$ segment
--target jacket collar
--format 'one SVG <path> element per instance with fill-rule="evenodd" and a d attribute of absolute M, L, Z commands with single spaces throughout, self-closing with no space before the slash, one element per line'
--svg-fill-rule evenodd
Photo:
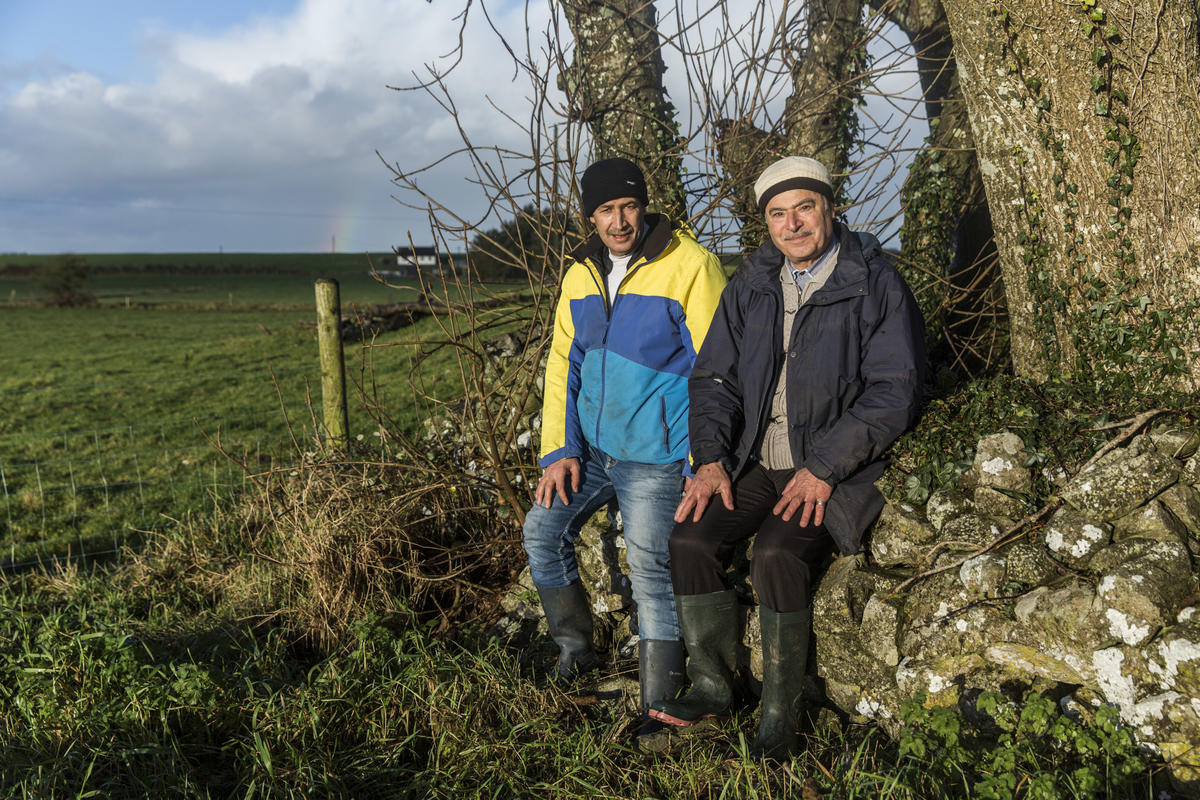
<path fill-rule="evenodd" d="M 651 261 L 661 256 L 671 242 L 673 227 L 671 219 L 661 214 L 654 213 L 645 215 L 646 231 L 641 241 L 634 249 L 634 257 L 630 262 L 630 267 L 642 260 Z M 604 246 L 598 234 L 594 234 L 570 254 L 573 259 L 582 263 L 591 262 L 597 269 L 604 271 L 607 254 Z"/>
<path fill-rule="evenodd" d="M 833 231 L 838 240 L 839 248 L 836 266 L 822 288 L 815 293 L 809 302 L 819 304 L 837 301 L 843 298 L 867 293 L 868 268 L 859 238 L 840 222 L 835 221 Z M 737 271 L 750 287 L 758 291 L 780 293 L 779 274 L 785 257 L 769 238 L 761 246 L 748 256 Z"/>

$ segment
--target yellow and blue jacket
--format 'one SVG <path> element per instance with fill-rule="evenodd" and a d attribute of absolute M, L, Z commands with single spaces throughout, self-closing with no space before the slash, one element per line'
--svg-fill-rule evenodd
<path fill-rule="evenodd" d="M 675 228 L 663 215 L 648 214 L 643 244 L 610 302 L 600 268 L 604 247 L 597 234 L 575 250 L 562 282 L 545 381 L 540 465 L 544 467 L 564 457 L 582 457 L 587 442 L 616 459 L 658 465 L 687 458 L 688 450 L 688 401 L 687 380 L 727 280 L 718 258 L 700 245 L 686 227 Z"/>

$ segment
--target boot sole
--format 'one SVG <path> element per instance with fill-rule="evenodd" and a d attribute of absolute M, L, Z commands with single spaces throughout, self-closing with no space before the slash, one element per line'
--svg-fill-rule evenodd
<path fill-rule="evenodd" d="M 676 728 L 691 728 L 698 725 L 709 726 L 720 722 L 727 718 L 727 715 L 722 715 L 707 713 L 694 720 L 688 720 L 676 717 L 665 712 L 652 708 L 647 712 L 651 718 Z"/>

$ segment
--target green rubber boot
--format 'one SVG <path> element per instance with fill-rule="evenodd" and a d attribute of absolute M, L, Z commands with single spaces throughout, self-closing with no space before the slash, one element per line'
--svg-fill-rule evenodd
<path fill-rule="evenodd" d="M 704 719 L 727 716 L 733 703 L 739 624 L 737 599 L 733 589 L 709 594 L 676 596 L 676 604 L 687 653 L 687 675 L 692 685 L 690 691 L 678 699 L 659 700 L 651 703 L 649 714 L 652 718 L 676 727 L 689 727 Z"/>
<path fill-rule="evenodd" d="M 634 745 L 642 753 L 664 753 L 671 745 L 672 727 L 650 716 L 649 709 L 653 702 L 675 699 L 685 684 L 685 658 L 683 642 L 678 640 L 640 640 L 639 645 L 639 674 L 641 719 L 634 733 Z"/>
<path fill-rule="evenodd" d="M 808 647 L 811 628 L 811 609 L 781 614 L 761 605 L 759 619 L 762 641 L 763 677 L 758 734 L 750 749 L 751 757 L 757 760 L 770 759 L 786 762 L 797 751 L 800 707 L 802 701 L 803 679 L 807 666 Z"/>
<path fill-rule="evenodd" d="M 557 663 L 548 681 L 560 685 L 566 685 L 582 674 L 598 668 L 600 661 L 593 647 L 593 622 L 586 593 L 581 583 L 575 582 L 565 587 L 542 587 L 538 589 L 551 637 L 560 649 Z"/>
<path fill-rule="evenodd" d="M 685 684 L 685 656 L 683 642 L 678 640 L 640 640 L 639 645 L 639 664 L 640 708 L 644 712 L 656 701 L 675 699 Z"/>

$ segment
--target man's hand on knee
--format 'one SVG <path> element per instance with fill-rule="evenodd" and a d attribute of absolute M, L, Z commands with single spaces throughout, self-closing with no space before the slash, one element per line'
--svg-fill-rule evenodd
<path fill-rule="evenodd" d="M 569 477 L 571 493 L 578 492 L 581 478 L 581 467 L 579 459 L 574 457 L 569 457 L 561 459 L 547 466 L 535 489 L 535 504 L 550 508 L 554 494 L 557 493 L 564 505 L 569 505 L 570 501 L 566 489 Z"/>
<path fill-rule="evenodd" d="M 713 495 L 719 494 L 727 510 L 734 510 L 732 485 L 729 477 L 720 461 L 700 466 L 693 478 L 687 481 L 684 495 L 674 515 L 675 522 L 686 522 L 690 514 L 693 522 L 699 521 Z"/>
<path fill-rule="evenodd" d="M 806 468 L 801 468 L 792 478 L 785 487 L 778 502 L 773 509 L 773 513 L 781 516 L 784 521 L 790 521 L 797 511 L 802 509 L 799 525 L 803 527 L 809 525 L 810 521 L 814 525 L 821 525 L 824 520 L 826 504 L 832 493 L 832 486 L 814 475 Z"/>

